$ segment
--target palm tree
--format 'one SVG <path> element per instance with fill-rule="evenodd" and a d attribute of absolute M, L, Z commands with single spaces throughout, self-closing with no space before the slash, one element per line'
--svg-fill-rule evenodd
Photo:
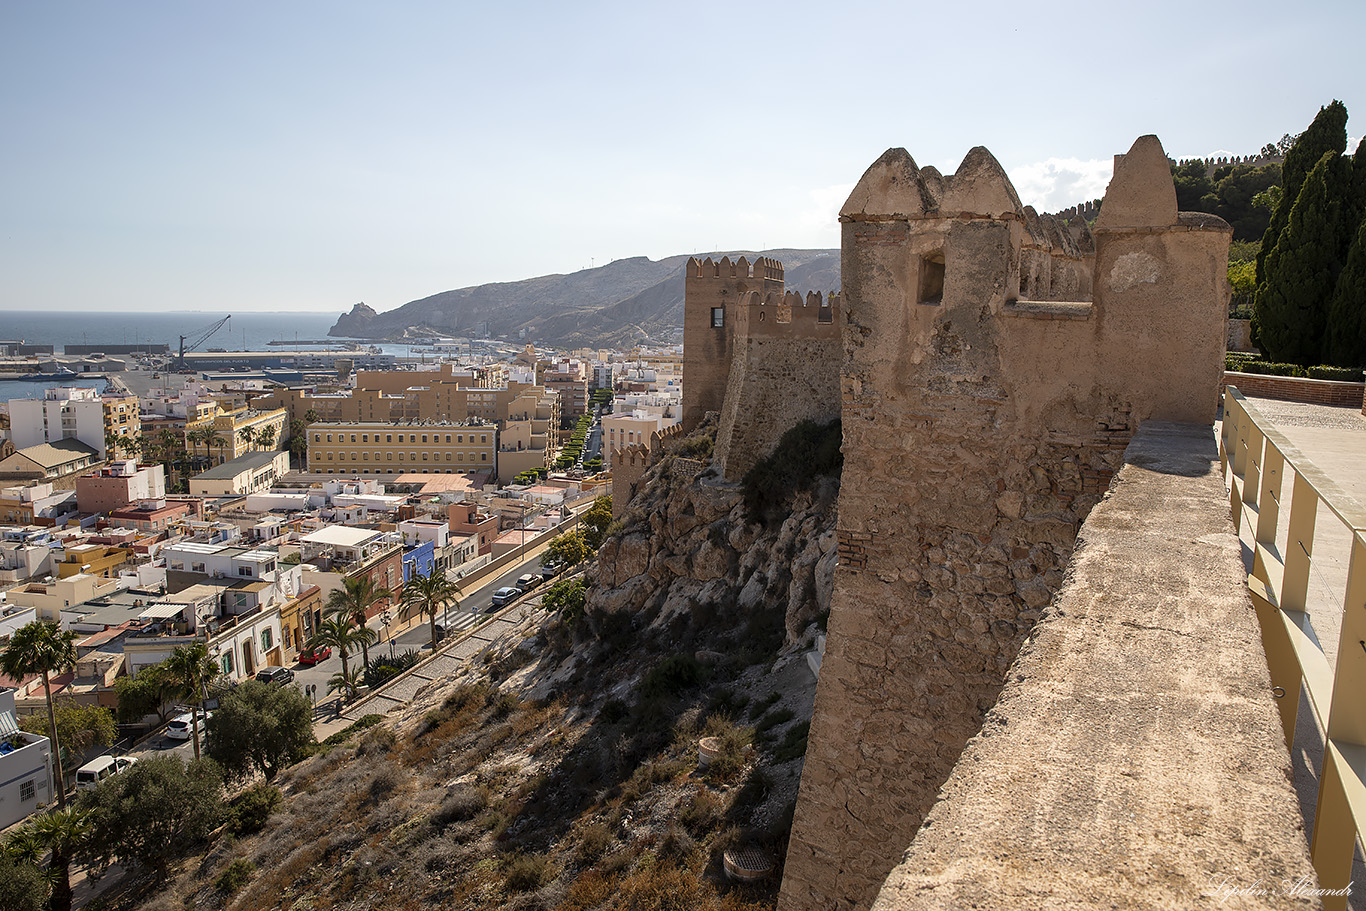
<path fill-rule="evenodd" d="M 276 436 L 276 429 L 274 425 L 266 425 L 259 429 L 257 435 L 257 442 L 264 450 L 270 450 L 274 448 Z"/>
<path fill-rule="evenodd" d="M 437 613 L 443 610 L 448 603 L 456 601 L 461 593 L 460 587 L 441 572 L 433 568 L 428 575 L 416 574 L 405 583 L 401 598 L 405 618 L 415 612 L 427 614 L 429 618 L 432 648 L 434 652 L 437 646 L 436 621 Z"/>
<path fill-rule="evenodd" d="M 306 425 L 314 423 L 318 421 L 319 417 L 317 413 L 313 408 L 309 408 L 305 413 L 304 421 Z"/>
<path fill-rule="evenodd" d="M 347 690 L 348 695 L 354 694 L 354 678 L 350 672 L 348 656 L 351 649 L 358 645 L 367 646 L 378 638 L 374 631 L 364 626 L 358 627 L 352 624 L 350 617 L 339 614 L 330 614 L 321 621 L 309 645 L 324 645 L 337 649 L 341 658 L 342 666 L 341 677 L 351 683 Z"/>
<path fill-rule="evenodd" d="M 109 459 L 116 458 L 116 451 L 120 441 L 120 436 L 112 431 L 105 431 L 104 440 L 106 453 L 104 458 Z"/>
<path fill-rule="evenodd" d="M 248 450 L 253 449 L 258 437 L 257 428 L 251 425 L 247 425 L 238 430 L 238 435 Z"/>
<path fill-rule="evenodd" d="M 329 594 L 325 609 L 330 613 L 344 616 L 361 628 L 366 628 L 367 616 L 371 608 L 383 601 L 393 597 L 393 593 L 386 587 L 377 587 L 369 575 L 343 578 L 343 588 L 335 589 Z M 368 642 L 361 640 L 364 665 L 369 666 L 368 649 Z"/>
<path fill-rule="evenodd" d="M 361 684 L 363 673 L 360 668 L 347 669 L 333 674 L 328 683 L 327 693 L 341 692 L 345 700 L 354 699 Z"/>
<path fill-rule="evenodd" d="M 48 812 L 38 817 L 30 827 L 36 840 L 51 851 L 51 860 L 48 867 L 49 878 L 52 883 L 52 892 L 49 902 L 50 911 L 69 911 L 72 903 L 72 891 L 69 874 L 70 864 L 73 854 L 83 846 L 91 830 L 90 812 L 73 807 Z"/>
<path fill-rule="evenodd" d="M 178 694 L 194 701 L 191 713 L 195 759 L 200 758 L 199 721 L 208 684 L 218 675 L 220 669 L 216 661 L 208 655 L 205 643 L 197 641 L 187 646 L 177 646 L 166 660 L 167 672 Z"/>
<path fill-rule="evenodd" d="M 41 674 L 44 686 L 53 754 L 57 758 L 55 774 L 59 808 L 66 809 L 64 777 L 60 763 L 60 747 L 54 713 L 50 679 L 52 674 L 61 672 L 76 665 L 75 633 L 60 630 L 56 623 L 35 620 L 18 629 L 13 635 L 8 646 L 0 656 L 0 672 L 18 681 L 31 674 Z"/>

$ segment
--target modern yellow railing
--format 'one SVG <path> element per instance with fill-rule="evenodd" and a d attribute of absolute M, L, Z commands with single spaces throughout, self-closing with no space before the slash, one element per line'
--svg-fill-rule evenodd
<path fill-rule="evenodd" d="M 1234 387 L 1227 387 L 1220 447 L 1235 529 L 1247 528 L 1253 537 L 1253 570 L 1248 579 L 1288 747 L 1293 746 L 1300 695 L 1304 691 L 1325 737 L 1310 852 L 1323 890 L 1345 891 L 1351 880 L 1354 850 L 1366 824 L 1366 512 L 1254 410 Z M 1350 539 L 1350 555 L 1342 599 L 1341 631 L 1334 668 L 1326 657 L 1310 617 L 1309 586 L 1313 563 L 1315 529 L 1322 508 L 1338 520 Z M 1346 895 L 1328 895 L 1323 898 L 1324 909 L 1346 908 Z M 1288 521 L 1281 523 L 1283 484 L 1291 480 Z"/>

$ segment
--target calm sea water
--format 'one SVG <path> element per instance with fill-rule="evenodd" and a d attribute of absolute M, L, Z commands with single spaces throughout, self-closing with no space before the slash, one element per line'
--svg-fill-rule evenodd
<path fill-rule="evenodd" d="M 180 335 L 186 335 L 188 343 L 203 334 L 225 314 L 203 311 L 135 312 L 66 312 L 0 311 L 0 340 L 20 339 L 31 344 L 53 344 L 59 354 L 67 344 L 135 344 L 147 342 L 168 344 L 173 352 L 177 349 Z M 319 340 L 327 338 L 326 332 L 335 322 L 340 313 L 298 312 L 244 312 L 233 315 L 228 322 L 196 349 L 261 350 L 271 341 Z"/>

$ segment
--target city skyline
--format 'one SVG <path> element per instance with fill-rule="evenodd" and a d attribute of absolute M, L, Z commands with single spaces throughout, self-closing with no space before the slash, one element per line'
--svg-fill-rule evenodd
<path fill-rule="evenodd" d="M 951 172 L 973 145 L 986 145 L 1007 169 L 1024 202 L 1051 211 L 1104 194 L 1113 155 L 1153 131 L 1173 158 L 1248 153 L 1306 126 L 1320 106 L 1340 97 L 1353 111 L 1352 39 L 1366 22 L 1363 9 L 1329 2 L 1286 22 L 1269 3 L 1221 9 L 1162 3 L 1115 11 L 1062 3 L 1037 16 L 1003 4 L 957 8 L 875 2 L 839 15 L 817 4 L 690 6 L 686 17 L 623 4 L 555 5 L 528 3 L 491 9 L 409 2 L 379 8 L 355 3 L 199 7 L 166 3 L 9 5 L 0 10 L 0 70 L 10 88 L 0 106 L 13 140 L 0 149 L 0 310 L 346 311 L 359 300 L 382 312 L 447 289 L 573 271 L 623 258 L 724 250 L 838 246 L 837 209 L 864 169 L 889 146 L 905 146 L 920 164 Z"/>

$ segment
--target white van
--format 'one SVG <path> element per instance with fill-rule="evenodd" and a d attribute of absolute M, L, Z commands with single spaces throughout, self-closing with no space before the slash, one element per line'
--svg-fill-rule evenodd
<path fill-rule="evenodd" d="M 79 790 L 92 789 L 96 788 L 100 783 L 113 775 L 125 770 L 137 761 L 135 757 L 105 755 L 97 758 L 87 763 L 77 770 L 75 787 Z"/>

